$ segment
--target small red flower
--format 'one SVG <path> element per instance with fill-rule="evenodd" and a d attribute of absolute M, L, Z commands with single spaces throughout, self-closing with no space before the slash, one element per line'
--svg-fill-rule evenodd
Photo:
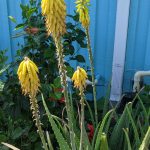
<path fill-rule="evenodd" d="M 57 101 L 60 103 L 65 103 L 65 98 L 63 97 Z"/>
<path fill-rule="evenodd" d="M 87 127 L 89 131 L 88 134 L 89 141 L 92 142 L 92 141 L 94 134 L 94 126 L 91 124 L 87 124 Z"/>
<path fill-rule="evenodd" d="M 26 33 L 31 34 L 35 34 L 39 32 L 39 28 L 33 27 L 28 27 L 25 29 Z"/>

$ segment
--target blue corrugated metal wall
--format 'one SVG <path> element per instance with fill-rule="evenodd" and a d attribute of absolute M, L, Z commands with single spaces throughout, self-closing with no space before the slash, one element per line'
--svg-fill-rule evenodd
<path fill-rule="evenodd" d="M 7 49 L 8 49 L 7 55 L 9 56 L 9 61 L 12 61 L 14 58 L 16 50 L 19 49 L 18 43 L 22 43 L 23 41 L 23 39 L 12 39 L 12 34 L 13 36 L 15 24 L 10 21 L 8 17 L 9 16 L 13 16 L 18 20 L 16 21 L 21 22 L 21 14 L 20 3 L 24 1 L 18 0 L 14 1 L 10 0 L 0 0 L 0 21 L 1 19 L 0 28 L 0 50 Z"/>
<path fill-rule="evenodd" d="M 130 11 L 129 21 L 128 34 L 127 45 L 126 60 L 125 64 L 124 81 L 124 91 L 127 92 L 131 90 L 132 89 L 133 79 L 134 73 L 139 70 L 150 70 L 150 57 L 149 59 L 150 53 L 150 2 L 147 0 L 131 0 Z"/>
<path fill-rule="evenodd" d="M 110 82 L 111 78 L 112 64 L 113 52 L 114 38 L 115 24 L 116 10 L 117 0 L 91 0 L 90 12 L 91 18 L 91 28 L 90 26 L 91 37 L 92 47 L 94 52 L 95 68 L 95 72 L 101 76 L 100 83 L 101 86 L 99 86 L 100 90 L 99 94 L 103 94 L 106 89 L 108 83 Z M 10 61 L 14 59 L 15 53 L 18 48 L 17 43 L 19 42 L 23 43 L 23 39 L 12 39 L 11 36 L 12 36 L 14 32 L 13 30 L 15 26 L 15 24 L 11 22 L 8 18 L 9 15 L 14 16 L 17 20 L 18 23 L 21 22 L 21 11 L 19 5 L 21 3 L 26 3 L 29 1 L 27 0 L 13 0 L 15 1 L 10 0 L 6 1 L 7 0 L 0 0 L 0 19 L 2 23 L 0 25 L 0 49 L 4 49 L 8 48 L 8 53 L 9 59 Z M 74 12 L 75 8 L 75 0 L 66 0 L 67 5 L 68 9 L 68 14 L 72 14 Z M 88 54 L 86 49 L 82 49 L 80 53 L 84 55 L 88 60 Z"/>
<path fill-rule="evenodd" d="M 112 70 L 113 48 L 114 50 L 114 40 L 115 28 L 116 16 L 117 0 L 100 0 L 96 1 L 96 13 L 95 34 L 93 38 L 94 42 L 94 54 L 95 66 L 95 70 L 96 74 L 100 74 L 100 79 L 99 84 L 102 85 L 98 87 L 98 96 L 104 94 L 108 88 L 108 84 L 109 84 L 111 80 Z"/>

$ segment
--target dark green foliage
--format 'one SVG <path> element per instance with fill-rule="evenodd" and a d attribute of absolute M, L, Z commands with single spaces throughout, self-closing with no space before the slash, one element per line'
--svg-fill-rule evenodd
<path fill-rule="evenodd" d="M 142 141 L 150 124 L 150 114 L 148 114 L 146 108 L 150 109 L 150 99 L 148 95 L 147 94 L 146 95 L 147 91 L 143 91 L 141 94 L 137 94 L 136 97 L 133 102 L 126 104 L 126 106 L 123 112 L 124 113 L 120 115 L 116 114 L 115 118 L 114 118 L 116 122 L 114 127 L 113 125 L 112 128 L 110 135 L 109 142 L 109 144 L 111 149 L 114 150 L 116 149 L 116 144 L 119 150 L 124 149 L 137 149 L 139 148 Z M 147 104 L 143 101 L 147 100 Z M 143 97 L 144 95 L 144 98 L 140 98 Z M 136 100 L 136 104 L 135 102 Z"/>

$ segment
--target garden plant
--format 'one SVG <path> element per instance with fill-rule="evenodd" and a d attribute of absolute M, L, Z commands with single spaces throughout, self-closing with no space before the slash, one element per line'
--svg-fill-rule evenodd
<path fill-rule="evenodd" d="M 20 96 L 21 94 L 21 90 L 27 102 L 28 98 L 31 103 L 27 105 L 32 113 L 32 120 L 30 123 L 32 128 L 26 129 L 24 132 L 32 130 L 34 124 L 36 128 L 35 132 L 37 132 L 41 141 L 38 148 L 30 146 L 30 149 L 28 146 L 23 149 L 66 150 L 131 150 L 148 150 L 150 145 L 150 97 L 149 93 L 150 89 L 147 85 L 141 89 L 139 93 L 135 93 L 134 97 L 130 102 L 126 103 L 120 113 L 118 110 L 118 105 L 113 105 L 109 100 L 109 93 L 111 86 L 108 89 L 107 95 L 105 97 L 102 111 L 98 113 L 98 103 L 96 95 L 96 90 L 94 70 L 94 64 L 89 32 L 90 20 L 89 10 L 90 4 L 90 0 L 76 0 L 76 11 L 75 16 L 70 16 L 78 25 L 74 25 L 70 23 L 66 23 L 66 5 L 64 0 L 42 0 L 38 5 L 39 7 L 41 4 L 41 12 L 40 14 L 37 6 L 37 2 L 30 0 L 30 7 L 21 5 L 25 22 L 24 24 L 19 24 L 16 28 L 24 28 L 24 32 L 21 34 L 27 34 L 27 46 L 23 48 L 23 55 L 17 54 L 20 56 L 18 61 L 20 62 L 19 66 L 17 70 L 17 74 L 19 81 L 17 85 L 18 91 L 21 86 Z M 80 62 L 85 62 L 84 57 L 69 51 L 75 51 L 72 41 L 76 41 L 83 49 L 87 47 L 90 63 L 90 76 L 89 76 L 86 68 L 78 62 L 78 66 L 75 69 L 66 62 L 68 55 L 71 60 L 76 60 Z M 88 103 L 86 95 L 87 87 L 86 82 L 88 78 L 92 82 L 93 104 L 94 108 Z M 63 102 L 63 107 L 50 107 L 48 99 L 54 99 L 50 102 L 56 101 Z M 3 140 L 2 144 L 15 150 L 15 145 L 11 142 L 8 144 L 7 140 Z M 79 26 L 78 18 L 83 28 L 82 30 Z M 7 66 L 2 72 L 8 70 L 8 66 Z M 5 89 L 8 86 L 4 86 L 2 95 Z M 20 148 L 18 142 L 16 147 Z M 9 123 L 10 125 L 12 123 L 10 118 Z M 16 128 L 11 125 L 12 129 Z M 33 18 L 33 22 L 29 21 Z M 38 24 L 34 22 L 41 22 Z M 86 115 L 87 111 L 89 115 Z"/>

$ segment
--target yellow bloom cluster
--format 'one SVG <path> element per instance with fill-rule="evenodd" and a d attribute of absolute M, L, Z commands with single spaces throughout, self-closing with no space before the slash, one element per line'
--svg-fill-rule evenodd
<path fill-rule="evenodd" d="M 74 73 L 72 79 L 74 82 L 74 87 L 79 88 L 85 88 L 86 84 L 86 79 L 88 78 L 87 75 L 86 71 L 82 68 L 78 67 L 77 68 L 77 69 Z"/>
<path fill-rule="evenodd" d="M 37 74 L 39 72 L 37 67 L 33 61 L 32 61 L 27 57 L 25 57 L 23 61 L 20 63 L 17 73 L 21 84 L 22 90 L 22 91 L 24 94 L 25 95 L 29 94 L 29 95 L 34 97 L 34 95 L 35 97 L 38 91 L 40 86 L 40 82 Z"/>
<path fill-rule="evenodd" d="M 76 4 L 77 11 L 79 14 L 79 19 L 82 24 L 83 27 L 86 28 L 88 27 L 90 22 L 89 11 L 88 7 L 90 2 L 90 0 L 77 0 L 76 2 L 77 6 Z"/>
<path fill-rule="evenodd" d="M 53 37 L 56 38 L 60 37 L 62 35 L 66 32 L 66 22 L 65 24 L 66 16 L 66 5 L 64 1 L 65 0 L 42 0 L 41 5 L 43 17 L 44 15 L 46 19 L 46 24 L 48 35 L 52 34 Z"/>

